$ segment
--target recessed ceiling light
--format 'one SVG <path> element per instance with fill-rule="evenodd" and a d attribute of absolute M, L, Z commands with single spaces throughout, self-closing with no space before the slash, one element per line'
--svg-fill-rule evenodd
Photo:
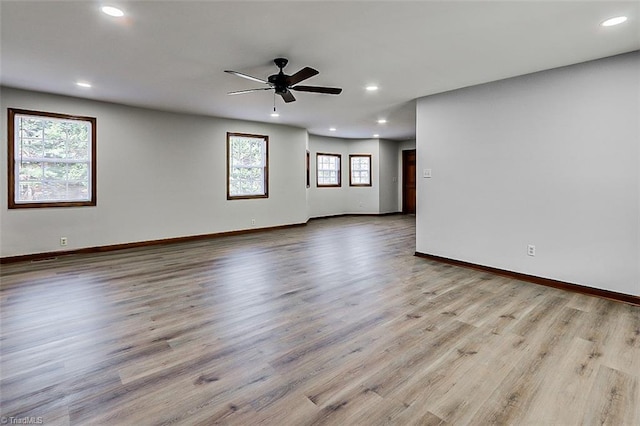
<path fill-rule="evenodd" d="M 329 131 L 334 132 L 337 130 L 335 127 L 331 127 L 330 129 L 329 127 Z"/>
<path fill-rule="evenodd" d="M 603 26 L 607 27 L 617 25 L 622 23 L 626 21 L 628 17 L 624 16 L 620 16 L 618 17 L 614 17 L 606 20 L 601 23 L 601 26 Z"/>
<path fill-rule="evenodd" d="M 366 87 L 366 90 L 369 91 L 376 91 L 378 90 L 378 86 L 374 85 L 370 85 Z"/>
<path fill-rule="evenodd" d="M 110 16 L 115 17 L 120 17 L 124 16 L 124 12 L 120 9 L 112 6 L 103 6 L 101 9 L 102 12 Z"/>
<path fill-rule="evenodd" d="M 376 122 L 379 124 L 383 124 L 387 123 L 387 120 L 385 119 L 380 119 Z"/>
<path fill-rule="evenodd" d="M 93 86 L 90 83 L 82 81 L 78 81 L 77 83 L 76 81 L 76 85 L 80 87 L 86 88 L 90 88 Z"/>
<path fill-rule="evenodd" d="M 270 116 L 275 118 L 279 117 L 279 113 L 275 112 L 274 112 L 270 114 Z"/>
<path fill-rule="evenodd" d="M 379 134 L 373 134 L 374 139 L 375 138 L 379 138 Z"/>

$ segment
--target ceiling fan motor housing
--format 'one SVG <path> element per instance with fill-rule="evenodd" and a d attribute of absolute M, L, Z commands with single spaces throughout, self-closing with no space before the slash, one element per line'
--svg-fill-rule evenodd
<path fill-rule="evenodd" d="M 280 94 L 287 93 L 289 84 L 288 78 L 289 76 L 283 73 L 283 69 L 288 63 L 288 59 L 284 58 L 277 58 L 273 61 L 280 70 L 278 74 L 271 75 L 268 78 L 269 83 L 273 84 L 275 88 L 275 93 Z"/>
<path fill-rule="evenodd" d="M 279 74 L 275 74 L 268 77 L 268 82 L 274 86 L 276 93 L 286 93 L 288 90 L 287 86 L 289 85 L 287 80 L 289 76 L 285 75 L 281 70 Z"/>

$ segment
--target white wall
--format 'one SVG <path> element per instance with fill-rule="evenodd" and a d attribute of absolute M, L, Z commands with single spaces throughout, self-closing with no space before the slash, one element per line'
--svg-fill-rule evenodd
<path fill-rule="evenodd" d="M 348 140 L 347 145 L 348 150 L 347 154 L 344 158 L 343 175 L 343 186 L 347 192 L 346 201 L 346 214 L 376 214 L 381 213 L 380 208 L 380 169 L 379 165 L 380 159 L 380 154 L 379 141 L 376 139 L 369 139 L 365 140 Z M 372 187 L 349 187 L 349 154 L 372 154 L 371 167 Z"/>
<path fill-rule="evenodd" d="M 387 212 L 381 211 L 380 200 L 381 196 L 380 179 L 380 165 L 381 157 L 379 139 L 356 140 L 310 135 L 309 142 L 311 157 L 311 187 L 309 191 L 309 209 L 311 217 L 319 217 L 346 214 L 377 214 Z M 338 188 L 334 187 L 324 187 L 318 188 L 316 182 L 316 153 L 323 153 L 340 154 L 342 158 L 342 186 Z M 349 187 L 349 154 L 372 154 L 372 187 Z"/>
<path fill-rule="evenodd" d="M 399 211 L 398 198 L 398 177 L 402 169 L 399 169 L 397 160 L 399 153 L 399 142 L 395 141 L 379 139 L 379 171 L 378 175 L 379 195 L 379 213 L 393 213 Z"/>
<path fill-rule="evenodd" d="M 97 207 L 20 209 L 7 210 L 7 162 L 0 162 L 0 203 L 1 257 L 60 250 L 59 239 L 63 235 L 69 239 L 65 250 L 252 228 L 251 219 L 256 218 L 256 228 L 307 222 L 308 214 L 305 175 L 305 153 L 308 142 L 307 130 L 283 126 L 162 112 L 1 87 L 0 133 L 4 136 L 0 151 L 4 159 L 7 154 L 7 107 L 92 116 L 97 117 Z M 269 135 L 269 199 L 227 201 L 226 196 L 226 135 L 228 131 Z"/>
<path fill-rule="evenodd" d="M 624 55 L 422 98 L 417 103 L 417 138 L 418 170 L 432 168 L 432 179 L 418 178 L 417 230 L 416 251 L 503 269 L 634 295 L 640 295 L 640 53 Z M 535 244 L 537 251 L 535 258 L 526 255 L 527 244 Z"/>
<path fill-rule="evenodd" d="M 308 191 L 309 211 L 310 217 L 318 217 L 342 214 L 346 213 L 346 205 L 348 185 L 348 170 L 345 174 L 345 164 L 348 169 L 348 150 L 344 139 L 324 137 L 313 135 L 309 135 L 310 167 L 311 185 Z M 340 154 L 342 171 L 341 176 L 342 186 L 338 188 L 336 187 L 317 187 L 317 153 L 321 153 Z"/>

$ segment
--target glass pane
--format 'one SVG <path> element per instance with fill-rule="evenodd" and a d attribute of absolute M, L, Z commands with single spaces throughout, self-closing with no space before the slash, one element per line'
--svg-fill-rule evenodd
<path fill-rule="evenodd" d="M 18 194 L 16 194 L 16 201 L 36 201 L 42 199 L 42 183 L 38 182 L 34 182 L 24 183 L 21 182 L 18 187 Z"/>
<path fill-rule="evenodd" d="M 66 182 L 45 182 L 42 187 L 43 191 L 42 196 L 44 201 L 45 200 L 59 201 L 67 199 L 67 193 Z"/>
<path fill-rule="evenodd" d="M 88 163 L 72 163 L 68 165 L 68 175 L 67 179 L 71 181 L 81 181 L 88 182 L 89 171 L 89 167 Z"/>
<path fill-rule="evenodd" d="M 257 179 L 261 178 L 262 174 L 262 168 L 238 168 L 236 167 L 232 169 L 231 174 L 232 177 L 238 179 Z"/>
<path fill-rule="evenodd" d="M 85 146 L 89 140 L 90 130 L 90 124 L 81 122 L 69 122 L 65 124 L 65 128 L 69 141 L 78 142 L 85 142 Z"/>
<path fill-rule="evenodd" d="M 76 140 L 69 140 L 67 144 L 67 158 L 73 159 L 84 160 L 89 160 L 89 155 L 90 145 L 88 141 Z"/>
<path fill-rule="evenodd" d="M 20 129 L 19 136 L 21 138 L 38 138 L 42 139 L 43 135 L 43 121 L 39 119 L 35 118 L 20 118 L 18 121 L 18 128 Z"/>
<path fill-rule="evenodd" d="M 44 178 L 47 180 L 67 180 L 67 164 L 63 163 L 45 163 L 44 168 Z"/>
<path fill-rule="evenodd" d="M 89 187 L 88 182 L 69 182 L 67 190 L 67 199 L 76 201 L 83 200 L 89 200 Z"/>
<path fill-rule="evenodd" d="M 37 162 L 23 162 L 19 164 L 19 176 L 18 178 L 20 182 L 27 181 L 39 181 L 43 179 L 43 163 Z"/>
<path fill-rule="evenodd" d="M 19 158 L 42 158 L 44 153 L 43 150 L 44 145 L 42 139 L 23 139 L 20 144 L 20 150 L 17 154 Z"/>
<path fill-rule="evenodd" d="M 44 158 L 66 158 L 66 145 L 64 141 L 49 139 L 45 139 L 44 144 Z"/>
<path fill-rule="evenodd" d="M 46 120 L 44 127 L 44 137 L 45 139 L 61 141 L 66 139 L 65 123 L 63 121 L 55 120 Z"/>

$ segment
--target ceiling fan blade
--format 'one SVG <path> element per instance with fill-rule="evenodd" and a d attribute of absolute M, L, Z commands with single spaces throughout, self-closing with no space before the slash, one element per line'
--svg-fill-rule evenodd
<path fill-rule="evenodd" d="M 269 84 L 269 82 L 265 80 L 255 77 L 242 73 L 236 71 L 226 70 L 224 72 L 234 75 L 257 82 L 266 83 L 264 84 Z"/>
<path fill-rule="evenodd" d="M 306 67 L 292 75 L 287 78 L 287 86 L 291 86 L 316 75 L 320 72 L 310 67 Z"/>
<path fill-rule="evenodd" d="M 228 95 L 234 95 L 248 93 L 266 90 L 273 90 L 273 87 L 268 87 L 266 88 L 260 88 L 243 90 L 230 92 L 229 91 Z"/>
<path fill-rule="evenodd" d="M 316 86 L 295 86 L 290 88 L 290 90 L 294 90 L 298 91 L 307 92 L 319 93 L 328 94 L 338 95 L 342 92 L 341 88 L 324 87 Z"/>
<path fill-rule="evenodd" d="M 283 99 L 286 103 L 292 102 L 296 100 L 294 96 L 290 91 L 287 91 L 283 93 L 278 93 Z"/>

